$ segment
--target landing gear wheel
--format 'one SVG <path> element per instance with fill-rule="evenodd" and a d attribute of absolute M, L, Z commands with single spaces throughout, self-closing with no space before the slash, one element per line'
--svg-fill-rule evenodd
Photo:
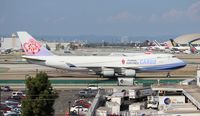
<path fill-rule="evenodd" d="M 166 77 L 169 78 L 171 77 L 170 72 L 168 72 Z"/>

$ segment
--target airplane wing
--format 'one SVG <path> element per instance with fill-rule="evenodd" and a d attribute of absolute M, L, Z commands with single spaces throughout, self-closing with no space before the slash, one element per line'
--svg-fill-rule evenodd
<path fill-rule="evenodd" d="M 47 60 L 41 59 L 40 59 L 32 57 L 26 56 L 22 56 L 22 58 L 29 60 L 38 61 L 45 62 Z"/>

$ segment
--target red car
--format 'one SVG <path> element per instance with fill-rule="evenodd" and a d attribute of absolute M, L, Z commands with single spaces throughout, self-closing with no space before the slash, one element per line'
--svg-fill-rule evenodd
<path fill-rule="evenodd" d="M 73 106 L 83 106 L 85 108 L 89 108 L 91 106 L 91 102 L 90 104 L 87 100 L 81 99 L 80 100 L 76 100 Z"/>
<path fill-rule="evenodd" d="M 7 111 L 11 111 L 11 107 L 10 109 L 6 104 L 2 103 L 0 105 L 0 111 L 7 112 Z"/>

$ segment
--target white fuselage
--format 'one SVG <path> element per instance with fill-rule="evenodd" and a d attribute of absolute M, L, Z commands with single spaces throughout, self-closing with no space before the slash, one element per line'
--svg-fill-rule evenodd
<path fill-rule="evenodd" d="M 142 55 L 124 56 L 24 56 L 24 58 L 28 59 L 33 63 L 52 67 L 64 69 L 67 69 L 71 67 L 82 68 L 89 68 L 87 69 L 94 68 L 122 68 L 133 69 L 137 71 L 152 71 L 169 70 L 184 67 L 186 64 L 181 60 L 177 58 L 170 54 L 140 54 Z M 40 60 L 45 62 L 41 63 Z M 37 61 L 33 60 L 37 58 Z"/>

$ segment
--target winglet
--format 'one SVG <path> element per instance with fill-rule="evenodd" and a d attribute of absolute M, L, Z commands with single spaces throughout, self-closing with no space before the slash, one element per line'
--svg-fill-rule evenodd
<path fill-rule="evenodd" d="M 26 55 L 35 56 L 49 56 L 54 55 L 49 51 L 45 48 L 45 47 L 40 44 L 42 43 L 40 43 L 34 38 L 26 32 L 17 32 L 18 35 L 21 42 L 22 47 L 24 50 L 26 54 Z"/>

